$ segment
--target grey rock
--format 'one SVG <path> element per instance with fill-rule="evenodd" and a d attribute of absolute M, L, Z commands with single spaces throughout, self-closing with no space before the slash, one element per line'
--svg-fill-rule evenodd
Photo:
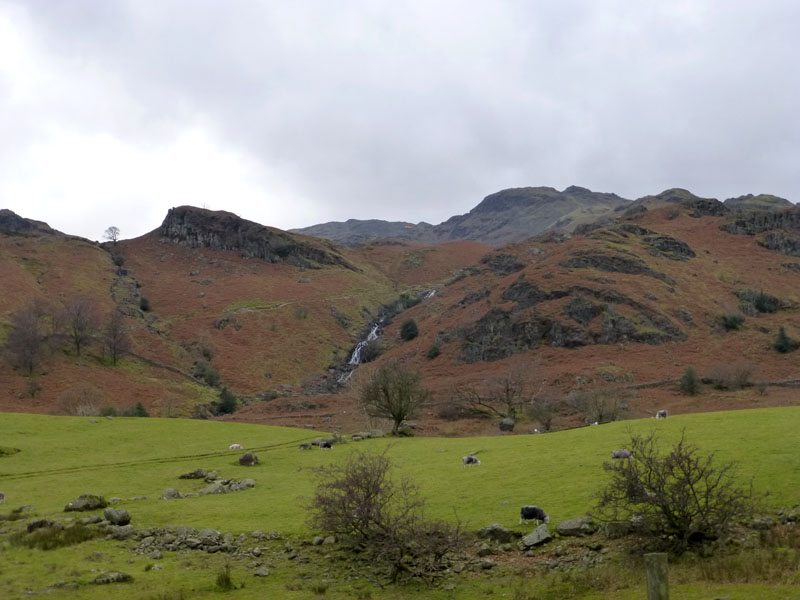
<path fill-rule="evenodd" d="M 322 544 L 324 540 L 324 536 L 315 536 L 311 544 L 316 546 Z"/>
<path fill-rule="evenodd" d="M 98 576 L 91 583 L 98 584 L 105 584 L 118 583 L 130 581 L 133 579 L 131 575 L 121 572 L 112 571 Z"/>
<path fill-rule="evenodd" d="M 253 452 L 247 452 L 239 457 L 239 464 L 245 466 L 253 466 L 259 463 L 258 458 Z"/>
<path fill-rule="evenodd" d="M 82 495 L 65 505 L 64 512 L 75 511 L 85 511 L 96 510 L 102 508 L 106 508 L 108 505 L 107 501 L 102 496 L 94 495 Z"/>
<path fill-rule="evenodd" d="M 41 518 L 30 522 L 26 525 L 26 529 L 28 533 L 32 532 L 38 529 L 47 528 L 52 528 L 55 522 L 46 518 Z"/>
<path fill-rule="evenodd" d="M 258 547 L 253 547 L 250 552 L 252 556 L 257 557 L 261 556 L 262 552 L 260 548 Z"/>
<path fill-rule="evenodd" d="M 84 525 L 96 524 L 101 522 L 102 518 L 98 515 L 94 515 L 80 519 L 80 523 Z"/>
<path fill-rule="evenodd" d="M 112 497 L 107 501 L 110 503 L 118 503 L 122 501 L 122 498 L 118 497 Z"/>
<path fill-rule="evenodd" d="M 499 523 L 495 523 L 478 530 L 477 535 L 481 538 L 503 543 L 508 543 L 521 536 L 521 534 L 512 530 L 505 528 Z"/>
<path fill-rule="evenodd" d="M 482 570 L 488 570 L 493 568 L 497 566 L 497 562 L 491 559 L 485 558 L 480 560 L 478 564 Z"/>
<path fill-rule="evenodd" d="M 483 543 L 477 551 L 477 555 L 480 557 L 488 556 L 494 554 L 494 551 L 489 544 Z"/>
<path fill-rule="evenodd" d="M 584 516 L 567 520 L 558 524 L 557 529 L 558 534 L 564 536 L 583 536 L 593 534 L 596 530 L 593 520 L 589 517 Z"/>
<path fill-rule="evenodd" d="M 335 536 L 331 535 L 326 537 L 325 537 L 323 541 L 323 545 L 331 545 L 336 543 L 336 539 Z"/>
<path fill-rule="evenodd" d="M 120 540 L 124 540 L 129 539 L 134 536 L 135 532 L 133 526 L 129 525 L 119 526 L 111 525 L 109 528 L 109 532 L 111 536 L 115 539 Z"/>
<path fill-rule="evenodd" d="M 171 499 L 178 499 L 183 497 L 180 492 L 176 489 L 172 488 L 167 488 L 162 495 L 162 499 L 168 500 Z"/>
<path fill-rule="evenodd" d="M 501 431 L 510 432 L 514 430 L 515 425 L 515 421 L 510 418 L 505 418 L 499 423 L 499 427 Z"/>
<path fill-rule="evenodd" d="M 270 574 L 270 570 L 268 567 L 264 566 L 260 567 L 254 571 L 254 576 L 259 577 L 266 577 Z"/>
<path fill-rule="evenodd" d="M 127 525 L 131 520 L 130 514 L 124 509 L 120 509 L 106 508 L 104 512 L 104 516 L 111 524 L 120 526 Z"/>
<path fill-rule="evenodd" d="M 206 478 L 207 474 L 206 470 L 201 468 L 197 468 L 192 471 L 180 475 L 179 478 L 182 479 L 201 479 Z"/>
<path fill-rule="evenodd" d="M 533 547 L 546 543 L 552 539 L 552 536 L 546 524 L 542 524 L 520 540 L 519 547 L 522 550 L 527 550 Z"/>
<path fill-rule="evenodd" d="M 150 559 L 159 560 L 163 558 L 163 553 L 159 550 L 155 550 L 149 554 Z"/>

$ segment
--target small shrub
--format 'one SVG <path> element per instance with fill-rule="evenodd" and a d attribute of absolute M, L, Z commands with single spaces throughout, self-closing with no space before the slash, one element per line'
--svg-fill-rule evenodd
<path fill-rule="evenodd" d="M 773 346 L 775 350 L 781 353 L 787 353 L 796 350 L 800 344 L 799 342 L 791 338 L 787 335 L 783 326 L 781 326 L 777 335 Z"/>
<path fill-rule="evenodd" d="M 62 411 L 66 414 L 76 416 L 98 416 L 103 400 L 103 395 L 102 391 L 88 383 L 80 383 L 68 389 L 59 396 L 59 405 Z"/>
<path fill-rule="evenodd" d="M 329 584 L 324 582 L 316 582 L 311 584 L 310 588 L 312 592 L 320 596 L 325 594 L 329 588 Z"/>
<path fill-rule="evenodd" d="M 362 347 L 360 357 L 362 363 L 368 363 L 374 361 L 382 354 L 383 350 L 380 340 L 376 339 L 374 340 L 370 340 Z"/>
<path fill-rule="evenodd" d="M 36 394 L 42 389 L 37 379 L 31 376 L 26 382 L 25 391 L 26 395 L 31 398 L 35 398 Z"/>
<path fill-rule="evenodd" d="M 212 367 L 212 365 L 207 361 L 202 359 L 195 362 L 193 370 L 193 375 L 197 378 L 203 381 L 208 385 L 215 388 L 220 382 L 220 376 L 218 371 Z"/>
<path fill-rule="evenodd" d="M 731 364 L 718 364 L 713 366 L 708 374 L 708 378 L 712 384 L 716 389 L 733 390 L 738 390 L 750 385 L 750 381 L 754 371 L 754 367 L 751 363 L 740 362 Z"/>
<path fill-rule="evenodd" d="M 235 589 L 235 586 L 232 580 L 231 575 L 230 565 L 226 565 L 216 574 L 216 584 L 217 588 L 223 591 L 230 591 Z"/>
<path fill-rule="evenodd" d="M 743 315 L 737 314 L 725 314 L 720 316 L 720 320 L 724 329 L 727 331 L 737 330 L 741 329 L 745 319 Z"/>
<path fill-rule="evenodd" d="M 459 399 L 454 397 L 439 404 L 437 412 L 438 417 L 448 421 L 455 421 L 465 417 L 468 411 L 464 405 Z"/>
<path fill-rule="evenodd" d="M 294 317 L 298 320 L 304 320 L 308 318 L 309 312 L 309 308 L 302 306 L 297 306 L 294 310 Z"/>
<path fill-rule="evenodd" d="M 121 416 L 126 417 L 149 417 L 150 415 L 141 402 L 134 403 L 136 404 L 129 405 L 122 410 Z"/>
<path fill-rule="evenodd" d="M 629 409 L 629 400 L 634 397 L 634 393 L 628 390 L 613 388 L 602 388 L 588 391 L 572 390 L 567 397 L 567 403 L 584 416 L 584 422 L 589 423 L 605 423 L 624 419 Z"/>
<path fill-rule="evenodd" d="M 220 393 L 218 409 L 219 414 L 232 414 L 238 409 L 238 399 L 233 393 L 229 391 L 227 387 L 223 387 Z"/>
<path fill-rule="evenodd" d="M 430 360 L 434 359 L 439 356 L 441 352 L 440 347 L 435 341 L 429 348 L 426 357 Z"/>
<path fill-rule="evenodd" d="M 119 254 L 116 254 L 112 255 L 112 261 L 114 265 L 118 267 L 122 267 L 124 264 L 124 256 L 123 256 Z"/>
<path fill-rule="evenodd" d="M 716 465 L 713 454 L 704 455 L 682 435 L 679 441 L 665 454 L 660 453 L 656 434 L 652 431 L 649 435 L 635 434 L 623 445 L 633 454 L 630 460 L 604 463 L 603 467 L 610 477 L 610 481 L 598 496 L 595 511 L 599 518 L 610 521 L 628 520 L 635 516 L 638 522 L 637 533 L 647 539 L 650 546 L 679 553 L 694 545 L 717 539 L 729 531 L 734 522 L 754 517 L 759 506 L 752 490 L 739 487 L 736 482 L 734 467 L 730 464 Z"/>
<path fill-rule="evenodd" d="M 142 311 L 147 312 L 151 310 L 150 302 L 149 301 L 146 297 L 142 296 L 140 300 L 139 306 Z"/>
<path fill-rule="evenodd" d="M 756 296 L 753 303 L 757 310 L 762 313 L 775 313 L 781 306 L 781 301 L 776 297 L 770 294 L 760 291 Z"/>
<path fill-rule="evenodd" d="M 400 331 L 400 337 L 405 341 L 410 341 L 418 336 L 418 327 L 416 323 L 413 319 L 407 319 L 402 323 Z"/>
<path fill-rule="evenodd" d="M 698 394 L 701 389 L 701 381 L 695 369 L 691 366 L 687 366 L 683 376 L 680 381 L 680 389 L 682 393 L 693 396 Z"/>
<path fill-rule="evenodd" d="M 106 406 L 101 408 L 99 412 L 99 416 L 107 417 L 108 416 L 115 417 L 119 415 L 115 407 L 111 406 Z"/>
<path fill-rule="evenodd" d="M 420 303 L 421 299 L 417 296 L 408 292 L 403 292 L 400 296 L 398 302 L 403 310 L 414 306 Z"/>

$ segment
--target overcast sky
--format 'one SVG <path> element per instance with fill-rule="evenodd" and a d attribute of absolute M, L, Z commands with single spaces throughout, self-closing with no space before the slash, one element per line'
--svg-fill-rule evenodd
<path fill-rule="evenodd" d="M 800 201 L 800 3 L 794 0 L 544 1 L 421 0 L 417 1 L 73 0 L 0 0 L 0 206 L 73 234 L 98 239 L 109 224 L 119 226 L 125 239 L 156 229 L 170 207 L 186 204 L 229 210 L 254 221 L 284 229 L 349 218 L 439 222 L 470 210 L 485 196 L 503 188 L 546 185 L 562 189 L 573 184 L 634 198 L 676 186 L 719 199 L 747 193 L 769 193 Z"/>

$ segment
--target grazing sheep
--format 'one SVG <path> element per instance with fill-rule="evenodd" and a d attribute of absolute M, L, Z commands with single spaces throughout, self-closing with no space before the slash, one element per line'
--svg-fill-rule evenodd
<path fill-rule="evenodd" d="M 667 410 L 664 409 L 660 410 L 656 413 L 656 419 L 658 420 L 667 418 Z"/>
<path fill-rule="evenodd" d="M 618 449 L 613 451 L 612 452 L 612 459 L 631 459 L 632 455 L 631 452 L 626 449 Z"/>
<path fill-rule="evenodd" d="M 478 458 L 472 455 L 469 455 L 462 457 L 462 465 L 465 469 L 467 465 L 473 466 L 471 465 L 476 465 L 480 466 L 481 462 Z"/>
<path fill-rule="evenodd" d="M 243 449 L 243 446 L 240 444 L 236 443 L 229 445 L 229 450 L 239 450 Z"/>
<path fill-rule="evenodd" d="M 594 422 L 589 425 L 592 426 L 598 426 L 599 424 L 599 422 L 597 421 Z"/>
<path fill-rule="evenodd" d="M 520 524 L 524 521 L 535 520 L 538 527 L 540 521 L 545 523 L 549 523 L 550 518 L 544 510 L 538 506 L 526 505 L 521 508 L 520 515 Z"/>
<path fill-rule="evenodd" d="M 310 450 L 312 449 L 312 445 L 311 442 L 300 443 L 299 449 L 304 450 Z"/>

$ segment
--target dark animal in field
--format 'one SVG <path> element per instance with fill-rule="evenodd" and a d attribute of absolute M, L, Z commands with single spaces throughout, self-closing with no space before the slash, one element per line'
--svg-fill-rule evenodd
<path fill-rule="evenodd" d="M 319 443 L 319 447 L 322 451 L 322 449 L 332 449 L 333 446 L 332 446 L 331 442 L 327 441 L 322 441 Z"/>
<path fill-rule="evenodd" d="M 4 503 L 5 499 L 5 493 L 1 492 L 0 492 L 0 504 Z"/>
<path fill-rule="evenodd" d="M 535 520 L 537 525 L 541 522 L 548 523 L 550 519 L 546 512 L 538 506 L 526 505 L 521 508 L 520 515 L 520 524 L 524 521 Z"/>
<path fill-rule="evenodd" d="M 312 446 L 313 445 L 309 442 L 305 442 L 305 443 L 300 444 L 299 448 L 302 450 L 311 450 Z"/>
<path fill-rule="evenodd" d="M 626 449 L 618 449 L 613 451 L 612 452 L 612 459 L 630 459 L 632 456 L 631 452 Z"/>
<path fill-rule="evenodd" d="M 465 469 L 467 465 L 473 466 L 471 465 L 476 465 L 480 466 L 481 462 L 478 458 L 472 455 L 469 455 L 462 457 L 462 465 Z"/>
<path fill-rule="evenodd" d="M 656 419 L 658 420 L 667 418 L 667 410 L 661 409 L 663 410 L 659 410 L 656 414 Z"/>

